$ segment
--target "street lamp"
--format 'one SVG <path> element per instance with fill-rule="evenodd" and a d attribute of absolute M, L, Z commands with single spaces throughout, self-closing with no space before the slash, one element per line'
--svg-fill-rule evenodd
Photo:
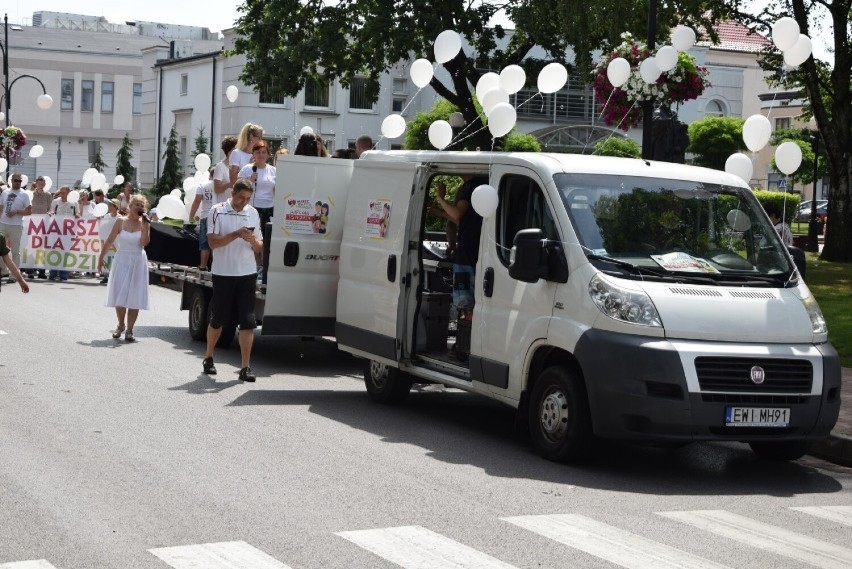
<path fill-rule="evenodd" d="M 653 124 L 654 102 L 651 98 L 642 102 L 643 121 L 642 144 L 642 158 L 647 160 L 653 157 L 652 151 L 653 141 Z M 647 47 L 652 53 L 655 48 L 657 20 L 657 10 L 658 0 L 649 0 Z"/>
<path fill-rule="evenodd" d="M 813 189 L 812 194 L 811 213 L 808 231 L 808 236 L 805 250 L 811 252 L 818 252 L 818 240 L 817 207 L 817 190 L 818 168 L 819 138 L 819 131 L 815 128 L 811 128 L 811 138 L 812 148 L 814 155 Z M 815 127 L 817 122 L 812 118 L 810 122 L 810 126 Z"/>
<path fill-rule="evenodd" d="M 53 104 L 53 100 L 48 93 L 42 81 L 33 75 L 25 74 L 20 75 L 10 82 L 9 65 L 8 19 L 8 14 L 4 14 L 4 36 L 3 41 L 0 45 L 0 50 L 2 50 L 4 82 L 4 89 L 3 93 L 0 97 L 4 102 L 5 118 L 5 124 L 7 127 L 11 125 L 10 115 L 11 97 L 11 89 L 17 81 L 23 78 L 30 78 L 38 82 L 42 89 L 43 94 L 38 97 L 37 102 L 38 107 L 45 110 L 50 108 Z M 8 163 L 9 157 L 9 150 L 7 147 L 5 153 L 5 158 L 7 162 L 6 171 L 6 175 L 8 179 L 9 167 Z"/>

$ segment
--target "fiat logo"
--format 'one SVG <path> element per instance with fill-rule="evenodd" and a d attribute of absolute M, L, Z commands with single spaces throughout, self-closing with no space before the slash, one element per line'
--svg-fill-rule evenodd
<path fill-rule="evenodd" d="M 765 380 L 765 372 L 763 368 L 759 366 L 752 366 L 749 373 L 750 380 L 756 385 L 762 384 Z"/>

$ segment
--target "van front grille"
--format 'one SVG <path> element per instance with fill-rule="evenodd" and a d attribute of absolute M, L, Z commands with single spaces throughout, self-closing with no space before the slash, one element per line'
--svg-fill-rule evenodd
<path fill-rule="evenodd" d="M 813 369 L 810 361 L 801 359 L 738 358 L 732 357 L 696 357 L 695 366 L 700 388 L 704 391 L 776 393 L 810 393 L 813 379 Z M 763 369 L 764 382 L 758 384 L 751 380 L 755 366 Z"/>

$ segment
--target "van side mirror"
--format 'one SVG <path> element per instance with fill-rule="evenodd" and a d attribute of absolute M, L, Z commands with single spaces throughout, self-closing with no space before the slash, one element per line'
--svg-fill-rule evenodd
<path fill-rule="evenodd" d="M 536 283 L 540 278 L 557 282 L 567 282 L 568 276 L 568 267 L 561 244 L 555 241 L 549 241 L 545 239 L 543 231 L 537 228 L 531 228 L 518 231 L 514 238 L 508 273 L 513 279 L 525 282 Z"/>

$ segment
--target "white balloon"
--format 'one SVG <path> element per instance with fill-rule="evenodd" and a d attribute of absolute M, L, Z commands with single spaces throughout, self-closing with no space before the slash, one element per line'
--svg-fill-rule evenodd
<path fill-rule="evenodd" d="M 108 208 L 107 204 L 102 202 L 94 205 L 92 212 L 95 217 L 102 217 L 108 213 Z"/>
<path fill-rule="evenodd" d="M 6 159 L 4 158 L 0 158 L 0 170 L 5 171 L 8 165 L 8 163 Z"/>
<path fill-rule="evenodd" d="M 43 146 L 39 145 L 35 145 L 30 149 L 29 153 L 29 157 L 32 158 L 36 159 L 40 157 L 44 153 L 44 149 Z"/>
<path fill-rule="evenodd" d="M 499 88 L 500 77 L 497 73 L 491 72 L 487 72 L 481 76 L 477 82 L 475 90 L 477 98 L 481 103 L 486 92 L 492 89 Z"/>
<path fill-rule="evenodd" d="M 777 168 L 783 173 L 789 175 L 795 172 L 801 164 L 802 160 L 802 152 L 800 147 L 795 142 L 787 141 L 778 146 L 775 152 L 775 160 Z"/>
<path fill-rule="evenodd" d="M 53 102 L 53 98 L 47 94 L 43 94 L 37 97 L 37 105 L 40 109 L 44 110 L 51 109 Z"/>
<path fill-rule="evenodd" d="M 566 83 L 568 79 L 568 73 L 566 68 L 561 63 L 555 62 L 547 65 L 540 71 L 537 80 L 537 85 L 540 92 L 545 93 L 553 93 L 561 89 Z"/>
<path fill-rule="evenodd" d="M 103 190 L 105 194 L 110 190 L 111 186 L 112 185 L 107 182 L 105 182 L 101 189 Z"/>
<path fill-rule="evenodd" d="M 181 189 L 177 188 L 176 188 L 172 190 L 171 191 L 168 195 L 175 198 L 179 200 L 181 199 L 182 193 Z"/>
<path fill-rule="evenodd" d="M 456 31 L 450 30 L 445 30 L 438 35 L 434 43 L 435 60 L 439 63 L 445 63 L 453 59 L 460 52 L 462 45 L 462 41 L 460 36 Z"/>
<path fill-rule="evenodd" d="M 791 67 L 796 67 L 804 62 L 811 56 L 812 50 L 812 43 L 810 38 L 806 35 L 800 34 L 795 44 L 788 50 L 784 52 L 784 62 Z"/>
<path fill-rule="evenodd" d="M 307 134 L 314 134 L 314 130 L 309 126 L 305 126 L 301 128 L 300 132 L 300 136 L 303 136 Z"/>
<path fill-rule="evenodd" d="M 474 189 L 471 196 L 471 204 L 477 214 L 484 218 L 489 218 L 496 212 L 499 202 L 497 192 L 495 188 L 487 184 L 483 184 Z"/>
<path fill-rule="evenodd" d="M 239 93 L 238 88 L 234 85 L 229 85 L 226 90 L 226 97 L 230 103 L 234 103 L 238 99 Z"/>
<path fill-rule="evenodd" d="M 99 172 L 94 168 L 89 168 L 84 171 L 82 178 L 82 183 L 89 184 L 93 176 Z"/>
<path fill-rule="evenodd" d="M 799 38 L 800 32 L 800 28 L 796 20 L 791 17 L 782 17 L 775 22 L 772 26 L 771 32 L 772 40 L 776 47 L 783 52 L 787 51 L 795 45 Z"/>
<path fill-rule="evenodd" d="M 422 88 L 429 84 L 433 77 L 434 73 L 434 69 L 432 64 L 429 60 L 421 58 L 414 61 L 411 66 L 409 73 L 413 83 L 419 88 Z"/>
<path fill-rule="evenodd" d="M 29 181 L 28 176 L 24 174 L 21 174 L 21 186 L 22 188 L 26 187 Z"/>
<path fill-rule="evenodd" d="M 622 86 L 629 79 L 631 68 L 630 63 L 625 58 L 619 57 L 610 61 L 607 67 L 607 76 L 613 87 L 617 88 Z"/>
<path fill-rule="evenodd" d="M 443 120 L 433 121 L 428 130 L 428 137 L 431 144 L 440 151 L 450 144 L 453 135 L 451 125 L 446 121 Z"/>
<path fill-rule="evenodd" d="M 742 153 L 734 153 L 726 159 L 725 167 L 725 171 L 740 177 L 742 179 L 747 183 L 750 182 L 753 172 L 753 165 L 751 159 L 746 155 Z"/>
<path fill-rule="evenodd" d="M 390 139 L 398 138 L 400 136 L 405 132 L 406 124 L 404 118 L 398 114 L 391 114 L 384 119 L 381 125 L 381 131 L 383 136 Z"/>
<path fill-rule="evenodd" d="M 502 70 L 499 77 L 499 87 L 508 94 L 514 94 L 521 90 L 526 85 L 526 74 L 523 68 L 517 65 L 509 65 Z"/>
<path fill-rule="evenodd" d="M 768 143 L 771 136 L 772 128 L 771 124 L 765 115 L 756 114 L 749 117 L 745 122 L 743 126 L 743 140 L 749 150 L 756 152 L 762 149 Z"/>
<path fill-rule="evenodd" d="M 68 202 L 75 203 L 79 202 L 79 197 L 80 193 L 76 190 L 71 190 L 73 191 L 70 191 L 67 197 Z"/>
<path fill-rule="evenodd" d="M 655 58 L 658 66 L 663 73 L 671 70 L 677 65 L 678 59 L 678 51 L 673 47 L 669 45 L 665 45 L 657 51 Z"/>
<path fill-rule="evenodd" d="M 210 156 L 204 153 L 201 153 L 195 156 L 194 163 L 195 169 L 200 171 L 209 169 L 211 164 L 211 160 Z"/>
<path fill-rule="evenodd" d="M 197 185 L 186 190 L 183 199 L 184 203 L 187 207 L 191 206 L 197 194 L 199 186 Z"/>
<path fill-rule="evenodd" d="M 157 213 L 160 218 L 180 219 L 186 221 L 187 219 L 186 209 L 184 204 L 179 197 L 170 194 L 161 197 L 157 204 Z"/>
<path fill-rule="evenodd" d="M 505 103 L 509 103 L 509 94 L 499 88 L 491 89 L 486 92 L 480 102 L 486 115 L 489 116 L 494 107 L 501 102 Z"/>
<path fill-rule="evenodd" d="M 196 185 L 200 185 L 200 184 L 209 180 L 210 178 L 210 174 L 208 170 L 198 170 L 193 177 L 196 181 Z"/>
<path fill-rule="evenodd" d="M 1 112 L 0 113 L 0 121 L 6 120 L 5 119 L 5 113 Z"/>
<path fill-rule="evenodd" d="M 640 63 L 639 69 L 640 75 L 645 83 L 650 84 L 656 83 L 660 77 L 661 71 L 654 57 L 648 57 Z"/>
<path fill-rule="evenodd" d="M 98 172 L 91 177 L 90 182 L 90 186 L 95 189 L 98 189 L 102 187 L 106 181 L 106 178 L 104 174 Z"/>
<path fill-rule="evenodd" d="M 738 210 L 730 210 L 726 217 L 728 225 L 735 231 L 742 232 L 749 230 L 751 226 L 751 221 L 749 217 L 745 212 Z"/>
<path fill-rule="evenodd" d="M 509 133 L 515 125 L 517 118 L 516 110 L 510 103 L 498 103 L 492 110 L 488 118 L 488 128 L 493 137 L 500 137 Z"/>
<path fill-rule="evenodd" d="M 44 188 L 44 191 L 52 193 L 51 190 L 53 186 L 53 181 L 51 177 L 44 175 L 46 176 L 42 176 L 44 179 L 45 184 L 43 190 Z"/>
<path fill-rule="evenodd" d="M 692 28 L 685 26 L 677 26 L 673 31 L 671 37 L 671 44 L 677 51 L 686 51 L 694 45 L 696 40 L 696 36 L 695 32 Z"/>
<path fill-rule="evenodd" d="M 189 191 L 192 188 L 197 188 L 199 182 L 194 176 L 190 176 L 185 178 L 182 185 L 185 192 Z"/>
<path fill-rule="evenodd" d="M 115 176 L 113 183 L 115 185 L 120 185 L 124 183 L 124 176 L 120 174 L 119 174 Z"/>

